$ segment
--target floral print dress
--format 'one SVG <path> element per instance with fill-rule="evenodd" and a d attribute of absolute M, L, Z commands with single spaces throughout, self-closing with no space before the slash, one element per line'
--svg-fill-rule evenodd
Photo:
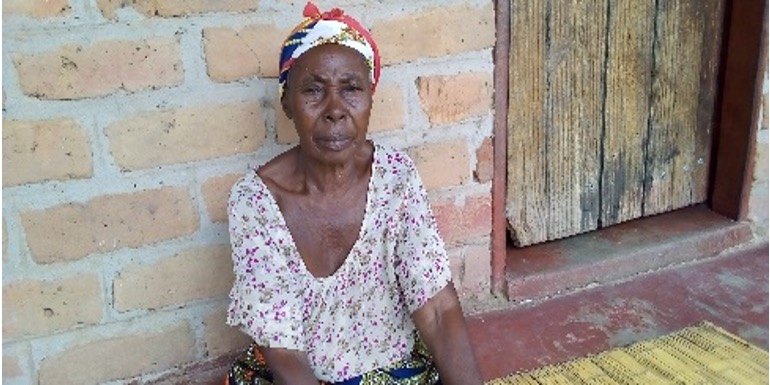
<path fill-rule="evenodd" d="M 251 336 L 258 346 L 305 351 L 317 379 L 332 383 L 342 382 L 395 364 L 411 357 L 416 349 L 416 329 L 409 316 L 449 283 L 451 276 L 447 255 L 428 202 L 427 195 L 412 160 L 402 151 L 375 143 L 371 177 L 369 182 L 364 216 L 358 237 L 342 265 L 330 277 L 316 278 L 305 267 L 275 199 L 255 171 L 251 171 L 233 186 L 228 204 L 229 225 L 235 276 L 227 322 Z"/>

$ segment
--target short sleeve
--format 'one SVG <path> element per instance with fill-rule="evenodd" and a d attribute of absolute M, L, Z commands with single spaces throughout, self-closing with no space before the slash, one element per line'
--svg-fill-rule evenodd
<path fill-rule="evenodd" d="M 304 350 L 301 325 L 301 298 L 295 276 L 282 248 L 286 243 L 273 237 L 281 232 L 274 231 L 277 224 L 273 218 L 268 201 L 269 197 L 265 185 L 254 187 L 242 179 L 232 188 L 228 204 L 229 228 L 235 279 L 230 295 L 231 302 L 228 311 L 227 324 L 237 327 L 250 336 L 259 346 Z"/>
<path fill-rule="evenodd" d="M 398 188 L 401 196 L 402 205 L 399 211 L 399 224 L 398 239 L 396 245 L 396 272 L 406 305 L 410 313 L 416 311 L 441 290 L 451 281 L 451 272 L 448 258 L 444 243 L 439 234 L 436 222 L 430 207 L 428 197 L 413 162 L 404 154 L 404 159 L 403 163 L 404 169 L 398 183 L 403 183 L 402 188 Z"/>

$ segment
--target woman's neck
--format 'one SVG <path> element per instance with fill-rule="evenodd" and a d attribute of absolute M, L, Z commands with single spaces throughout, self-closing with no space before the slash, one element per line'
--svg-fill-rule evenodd
<path fill-rule="evenodd" d="M 325 164 L 306 159 L 301 151 L 297 153 L 296 168 L 297 173 L 304 181 L 305 188 L 309 193 L 338 194 L 343 194 L 351 188 L 361 182 L 362 178 L 366 178 L 369 169 L 368 165 L 370 164 L 368 151 L 360 151 L 365 154 L 358 154 L 347 162 L 339 164 Z"/>
<path fill-rule="evenodd" d="M 307 191 L 312 192 L 332 193 L 346 191 L 356 181 L 358 173 L 353 162 L 340 165 L 325 165 L 314 163 L 298 161 L 298 171 L 304 178 L 304 183 Z"/>

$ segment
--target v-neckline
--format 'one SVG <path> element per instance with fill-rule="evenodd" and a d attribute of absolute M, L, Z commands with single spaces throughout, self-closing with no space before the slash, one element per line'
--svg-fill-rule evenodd
<path fill-rule="evenodd" d="M 291 249 L 291 255 L 299 265 L 302 273 L 307 276 L 318 282 L 332 281 L 353 261 L 351 257 L 362 241 L 370 214 L 373 186 L 379 149 L 377 144 L 372 142 L 373 148 L 372 163 L 370 167 L 370 174 L 367 186 L 364 214 L 362 218 L 357 237 L 347 254 L 344 260 L 336 270 L 327 276 L 318 277 L 311 273 L 307 267 L 301 254 L 300 254 L 292 233 L 279 206 L 273 194 L 269 189 L 267 185 L 255 171 L 254 175 L 262 186 L 269 198 L 269 203 L 276 216 L 278 223 L 285 232 Z"/>

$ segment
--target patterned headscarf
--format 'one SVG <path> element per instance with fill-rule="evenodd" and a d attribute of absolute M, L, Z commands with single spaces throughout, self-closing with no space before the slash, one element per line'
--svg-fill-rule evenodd
<path fill-rule="evenodd" d="M 321 13 L 317 7 L 312 2 L 308 2 L 303 11 L 304 20 L 296 27 L 284 42 L 282 47 L 279 66 L 279 94 L 283 95 L 289 72 L 295 61 L 303 54 L 312 48 L 324 44 L 338 44 L 354 49 L 364 56 L 366 63 L 369 68 L 373 92 L 380 77 L 380 59 L 377 47 L 369 32 L 357 21 L 351 17 L 344 14 L 342 10 L 335 8 L 327 12 Z"/>

